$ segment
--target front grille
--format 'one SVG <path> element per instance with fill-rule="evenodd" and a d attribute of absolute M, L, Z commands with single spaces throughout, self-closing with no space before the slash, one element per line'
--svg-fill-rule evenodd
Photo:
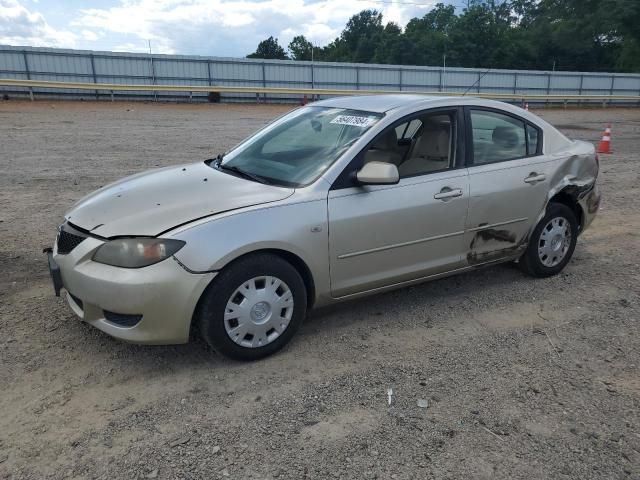
<path fill-rule="evenodd" d="M 132 327 L 138 324 L 142 320 L 142 315 L 136 314 L 122 314 L 104 310 L 103 312 L 106 320 L 117 325 L 121 327 Z"/>
<path fill-rule="evenodd" d="M 70 229 L 66 223 L 60 229 L 59 234 L 57 240 L 58 254 L 68 254 L 87 238 L 87 236 L 78 231 L 74 229 L 73 232 L 69 231 Z"/>

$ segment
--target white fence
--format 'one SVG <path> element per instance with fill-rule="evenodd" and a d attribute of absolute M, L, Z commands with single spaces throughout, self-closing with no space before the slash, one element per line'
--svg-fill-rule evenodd
<path fill-rule="evenodd" d="M 307 62 L 191 56 L 134 54 L 25 47 L 0 46 L 0 79 L 119 85 L 137 85 L 136 90 L 71 88 L 39 86 L 0 85 L 0 94 L 27 95 L 31 92 L 37 95 L 89 98 L 115 97 L 174 99 L 178 98 L 205 101 L 209 91 L 220 91 L 223 100 L 255 100 L 257 90 L 268 101 L 298 101 L 303 90 L 312 89 L 329 91 L 320 95 L 330 95 L 335 91 L 445 92 L 515 99 L 528 97 L 533 100 L 565 99 L 569 101 L 601 101 L 606 97 L 611 101 L 628 103 L 640 101 L 640 74 L 498 70 L 339 63 Z M 166 86 L 186 87 L 166 90 Z M 148 86 L 148 90 L 140 90 L 140 86 Z M 246 87 L 226 89 L 214 87 Z"/>

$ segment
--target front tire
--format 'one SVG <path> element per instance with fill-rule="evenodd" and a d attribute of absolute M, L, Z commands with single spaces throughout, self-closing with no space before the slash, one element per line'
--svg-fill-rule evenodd
<path fill-rule="evenodd" d="M 202 336 L 213 349 L 228 357 L 239 360 L 256 360 L 275 353 L 288 343 L 301 325 L 306 313 L 307 303 L 306 288 L 300 275 L 294 267 L 279 256 L 265 253 L 260 253 L 247 256 L 237 260 L 219 274 L 205 291 L 199 305 L 196 319 Z"/>
<path fill-rule="evenodd" d="M 535 277 L 548 277 L 558 274 L 569 262 L 575 249 L 578 231 L 578 224 L 574 212 L 566 205 L 553 202 L 548 205 L 545 215 L 536 226 L 532 233 L 527 249 L 521 258 L 519 264 L 524 272 Z"/>

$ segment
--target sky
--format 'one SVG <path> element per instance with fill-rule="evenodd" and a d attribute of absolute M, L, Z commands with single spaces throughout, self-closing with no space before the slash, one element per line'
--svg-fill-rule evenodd
<path fill-rule="evenodd" d="M 404 26 L 412 17 L 421 17 L 434 7 L 438 0 L 101 0 L 94 1 L 66 0 L 0 0 L 0 44 L 136 52 L 149 52 L 149 44 L 153 53 L 242 57 L 253 52 L 260 41 L 270 36 L 276 37 L 284 48 L 295 35 L 303 34 L 316 45 L 323 46 L 338 36 L 351 16 L 366 8 L 382 11 L 385 22 L 392 21 Z M 463 2 L 450 0 L 442 3 L 459 4 Z"/>

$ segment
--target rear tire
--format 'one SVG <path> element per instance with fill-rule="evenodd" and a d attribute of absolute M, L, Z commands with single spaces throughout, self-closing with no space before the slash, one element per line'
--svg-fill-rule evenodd
<path fill-rule="evenodd" d="M 574 212 L 566 205 L 552 202 L 548 205 L 546 213 L 533 230 L 527 249 L 521 258 L 519 264 L 522 270 L 529 275 L 540 278 L 552 276 L 558 274 L 569 262 L 575 249 L 578 231 L 578 224 Z"/>
<path fill-rule="evenodd" d="M 256 360 L 275 353 L 287 344 L 301 325 L 306 314 L 307 302 L 306 288 L 300 275 L 294 267 L 279 256 L 265 253 L 258 253 L 241 258 L 230 265 L 219 274 L 203 293 L 196 316 L 196 320 L 202 336 L 214 350 L 228 357 L 239 360 Z"/>

